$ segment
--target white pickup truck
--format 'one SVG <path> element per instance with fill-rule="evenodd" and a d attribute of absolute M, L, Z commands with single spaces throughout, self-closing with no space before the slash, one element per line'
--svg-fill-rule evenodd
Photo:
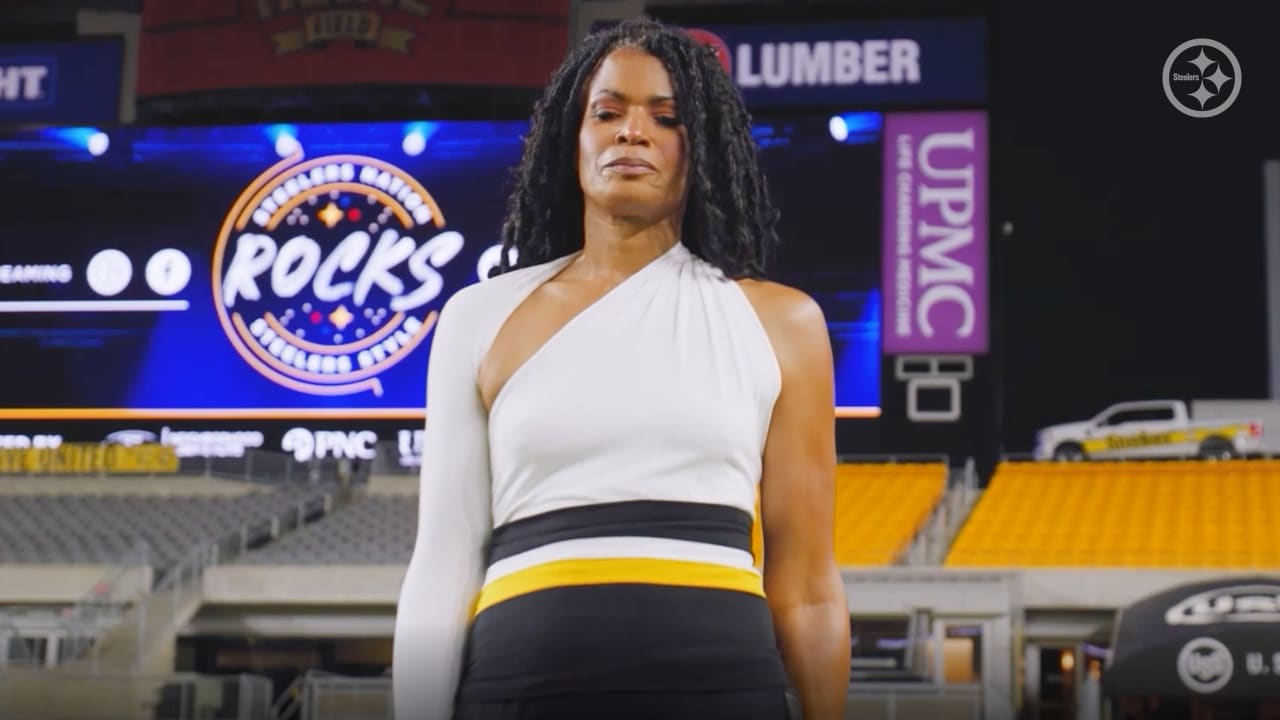
<path fill-rule="evenodd" d="M 1263 449 L 1263 423 L 1261 419 L 1194 419 L 1185 402 L 1174 400 L 1117 403 L 1109 407 L 1090 420 L 1049 426 L 1038 431 L 1034 455 L 1037 460 L 1064 460 L 1195 457 L 1224 459 L 1258 453 Z"/>

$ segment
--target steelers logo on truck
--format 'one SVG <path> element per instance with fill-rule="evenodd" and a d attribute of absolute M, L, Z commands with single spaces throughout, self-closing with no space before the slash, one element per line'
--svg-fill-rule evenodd
<path fill-rule="evenodd" d="M 445 283 L 439 270 L 458 255 L 465 243 L 460 233 L 446 230 L 444 214 L 427 190 L 408 173 L 382 160 L 356 155 L 330 155 L 303 162 L 300 149 L 250 182 L 227 214 L 214 247 L 212 287 L 217 314 L 228 339 L 244 362 L 270 381 L 299 392 L 324 396 L 384 393 L 379 375 L 406 358 L 427 338 L 439 314 L 426 308 L 441 295 Z"/>

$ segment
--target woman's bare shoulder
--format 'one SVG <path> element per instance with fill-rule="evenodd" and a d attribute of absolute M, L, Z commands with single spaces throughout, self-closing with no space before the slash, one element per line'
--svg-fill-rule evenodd
<path fill-rule="evenodd" d="M 455 291 L 445 304 L 445 309 L 455 313 L 469 315 L 507 311 L 513 301 L 522 298 L 527 291 L 531 283 L 537 283 L 552 270 L 556 261 L 538 265 L 515 269 L 462 287 Z"/>
<path fill-rule="evenodd" d="M 810 295 L 794 287 L 771 281 L 745 279 L 737 281 L 755 311 L 775 347 L 779 350 L 797 343 L 809 344 L 815 342 L 829 343 L 825 318 L 820 306 Z"/>

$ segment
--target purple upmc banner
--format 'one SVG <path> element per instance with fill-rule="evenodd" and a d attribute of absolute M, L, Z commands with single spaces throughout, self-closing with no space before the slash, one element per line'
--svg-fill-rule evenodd
<path fill-rule="evenodd" d="M 987 238 L 987 133 L 986 112 L 887 113 L 884 120 L 882 274 L 883 296 L 883 352 L 888 355 L 915 354 L 984 354 L 988 351 Z"/>

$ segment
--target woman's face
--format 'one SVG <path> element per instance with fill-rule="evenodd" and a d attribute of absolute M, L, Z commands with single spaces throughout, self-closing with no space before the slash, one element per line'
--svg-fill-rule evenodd
<path fill-rule="evenodd" d="M 687 181 L 686 132 L 680 120 L 669 75 L 660 60 L 638 49 L 620 48 L 606 56 L 587 87 L 579 137 L 578 160 L 579 177 L 586 206 L 611 216 L 632 218 L 653 222 L 682 215 Z"/>

